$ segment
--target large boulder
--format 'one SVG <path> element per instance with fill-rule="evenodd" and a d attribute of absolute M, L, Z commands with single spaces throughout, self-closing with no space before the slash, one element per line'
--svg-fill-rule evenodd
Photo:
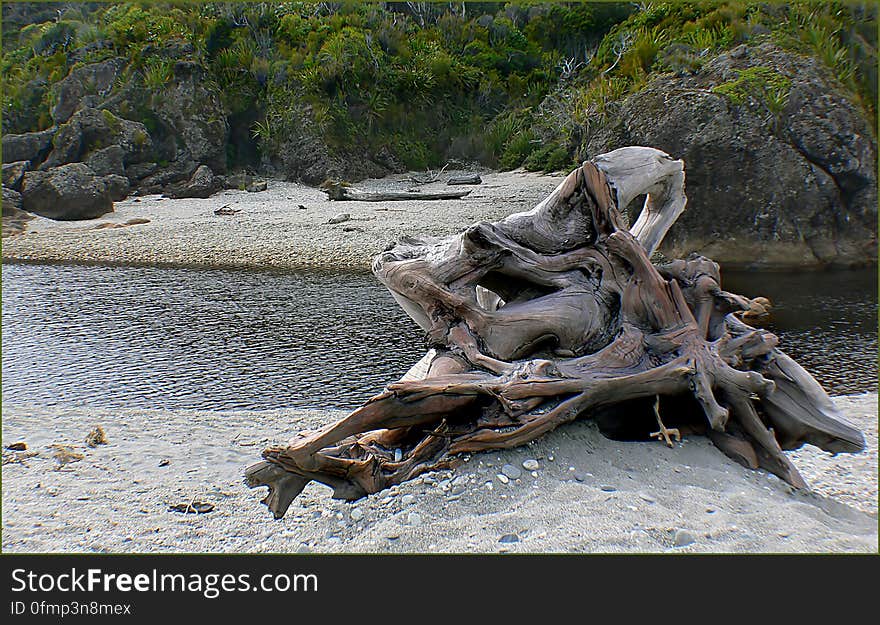
<path fill-rule="evenodd" d="M 46 171 L 31 171 L 26 173 L 22 185 L 22 206 L 23 210 L 56 220 L 68 220 L 91 219 L 113 211 L 112 190 L 104 179 L 97 176 L 84 163 L 71 163 Z"/>
<path fill-rule="evenodd" d="M 663 76 L 624 100 L 606 123 L 586 132 L 586 157 L 629 145 L 647 145 L 685 160 L 688 207 L 666 237 L 661 251 L 678 258 L 694 250 L 723 263 L 746 265 L 855 265 L 876 262 L 877 204 L 877 145 L 873 132 L 863 113 L 845 96 L 840 85 L 817 60 L 784 51 L 767 43 L 718 55 L 694 75 Z"/>
<path fill-rule="evenodd" d="M 83 158 L 83 162 L 99 176 L 112 175 L 125 175 L 125 166 L 124 162 L 126 154 L 124 149 L 118 145 L 112 145 L 105 148 L 95 150 L 87 154 Z"/>
<path fill-rule="evenodd" d="M 74 68 L 68 75 L 53 87 L 56 98 L 56 105 L 51 109 L 51 114 L 56 124 L 62 124 L 68 121 L 77 110 L 84 107 L 95 107 L 106 100 L 116 81 L 126 64 L 124 59 L 118 57 Z"/>
<path fill-rule="evenodd" d="M 152 141 L 146 128 L 142 123 L 119 118 L 108 110 L 100 110 L 92 108 L 83 108 L 77 112 L 63 125 L 59 128 L 53 139 L 54 149 L 40 168 L 45 170 L 65 164 L 82 161 L 88 154 L 115 145 L 122 149 L 122 159 L 124 164 L 135 163 L 146 160 L 152 155 Z"/>
<path fill-rule="evenodd" d="M 53 127 L 44 131 L 19 134 L 7 134 L 2 136 L 2 159 L 5 164 L 18 161 L 29 161 L 34 165 L 41 163 L 53 148 L 53 137 L 57 129 Z"/>
<path fill-rule="evenodd" d="M 214 176 L 210 168 L 205 165 L 201 165 L 195 171 L 191 177 L 187 182 L 171 185 L 165 193 L 172 198 L 207 198 L 222 188 L 222 180 Z"/>

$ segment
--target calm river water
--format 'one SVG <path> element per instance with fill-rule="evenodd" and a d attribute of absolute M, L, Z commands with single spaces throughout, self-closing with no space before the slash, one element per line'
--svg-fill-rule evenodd
<path fill-rule="evenodd" d="M 17 403 L 182 409 L 263 409 L 283 407 L 353 408 L 404 373 L 425 352 L 422 334 L 371 275 L 257 271 L 11 264 L 2 266 L 2 399 Z M 833 395 L 877 390 L 877 273 L 870 271 L 810 273 L 725 273 L 724 288 L 750 296 L 765 295 L 775 303 L 772 321 L 765 325 L 780 336 L 782 348 L 801 362 Z"/>

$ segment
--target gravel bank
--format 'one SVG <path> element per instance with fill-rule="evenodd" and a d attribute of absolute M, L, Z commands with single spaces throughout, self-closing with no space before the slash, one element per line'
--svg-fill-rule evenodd
<path fill-rule="evenodd" d="M 282 521 L 274 521 L 259 501 L 265 491 L 249 491 L 242 482 L 242 470 L 257 459 L 265 443 L 284 440 L 301 428 L 314 428 L 343 415 L 325 411 L 200 412 L 188 411 L 70 409 L 3 405 L 3 444 L 26 441 L 35 456 L 3 452 L 3 552 L 472 552 L 877 552 L 877 394 L 835 398 L 847 418 L 866 432 L 869 449 L 861 454 L 833 456 L 809 447 L 792 454 L 797 465 L 814 489 L 813 495 L 795 494 L 773 475 L 747 470 L 727 459 L 703 437 L 689 437 L 673 450 L 657 443 L 621 443 L 605 439 L 589 421 L 570 424 L 521 449 L 478 454 L 454 471 L 431 474 L 351 504 L 331 500 L 327 488 L 311 483 Z M 213 512 L 195 515 L 169 511 L 169 506 L 195 499 L 215 505 Z M 68 444 L 84 458 L 60 466 L 51 444 Z M 87 432 L 97 424 L 103 427 L 110 443 L 89 449 L 84 443 Z"/>
<path fill-rule="evenodd" d="M 403 235 L 441 235 L 454 233 L 478 220 L 497 220 L 511 213 L 531 209 L 559 184 L 563 176 L 516 172 L 482 172 L 483 184 L 471 187 L 450 187 L 440 182 L 416 187 L 425 192 L 432 190 L 471 189 L 471 194 L 460 200 L 369 202 L 329 201 L 321 190 L 294 183 L 269 180 L 267 192 L 253 193 L 229 189 L 206 199 L 169 199 L 158 196 L 131 197 L 115 204 L 115 212 L 94 220 L 75 222 L 57 222 L 39 217 L 27 223 L 25 234 L 3 238 L 3 260 L 229 267 L 369 269 L 372 258 Z M 406 174 L 358 183 L 355 188 L 367 190 L 406 190 L 416 186 Z M 215 215 L 213 211 L 224 207 L 240 211 L 232 215 Z M 328 223 L 332 218 L 347 213 L 351 219 L 335 224 Z M 149 223 L 124 224 L 145 218 Z"/>

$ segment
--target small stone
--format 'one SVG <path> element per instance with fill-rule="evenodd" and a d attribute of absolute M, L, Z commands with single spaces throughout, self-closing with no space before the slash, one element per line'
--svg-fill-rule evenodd
<path fill-rule="evenodd" d="M 705 512 L 709 514 L 713 514 L 716 510 L 715 509 L 711 507 L 707 507 L 705 510 Z"/>
<path fill-rule="evenodd" d="M 327 223 L 330 224 L 337 224 L 345 222 L 351 219 L 350 214 L 346 213 L 342 213 L 330 219 Z"/>
<path fill-rule="evenodd" d="M 505 484 L 509 483 L 509 479 L 506 475 L 502 474 L 497 474 L 496 477 L 501 483 Z"/>
<path fill-rule="evenodd" d="M 297 553 L 305 554 L 307 553 L 311 553 L 311 549 L 306 545 L 305 546 L 304 544 L 299 546 L 296 552 Z"/>
<path fill-rule="evenodd" d="M 401 449 L 397 447 L 394 451 L 394 462 L 397 463 L 401 462 L 403 457 L 403 453 Z"/>
<path fill-rule="evenodd" d="M 9 445 L 5 448 L 11 451 L 27 451 L 27 444 L 24 442 L 17 442 Z"/>
<path fill-rule="evenodd" d="M 528 471 L 537 471 L 540 467 L 538 461 L 534 459 L 527 459 L 522 462 L 523 468 Z"/>
<path fill-rule="evenodd" d="M 692 533 L 684 529 L 680 529 L 675 532 L 674 539 L 674 547 L 682 547 L 690 545 L 697 541 Z"/>
<path fill-rule="evenodd" d="M 519 535 L 512 533 L 502 535 L 498 542 L 506 544 L 519 542 L 520 540 Z"/>
<path fill-rule="evenodd" d="M 411 505 L 416 502 L 415 501 L 416 499 L 414 495 L 410 494 L 405 494 L 401 499 L 401 501 L 402 505 L 407 506 Z"/>
<path fill-rule="evenodd" d="M 399 539 L 400 535 L 397 533 L 390 533 L 384 537 L 388 540 L 395 540 Z"/>
<path fill-rule="evenodd" d="M 357 522 L 364 518 L 364 512 L 359 508 L 352 508 L 350 515 L 352 521 Z"/>
<path fill-rule="evenodd" d="M 417 526 L 421 524 L 422 520 L 421 515 L 415 512 L 410 512 L 407 517 L 407 521 L 409 525 L 413 526 Z"/>
<path fill-rule="evenodd" d="M 639 497 L 644 501 L 648 503 L 654 503 L 655 499 L 650 495 L 645 493 L 639 493 Z"/>
<path fill-rule="evenodd" d="M 450 492 L 450 496 L 456 497 L 462 495 L 466 490 L 465 486 L 461 484 L 458 484 L 453 486 Z"/>
<path fill-rule="evenodd" d="M 583 472 L 579 471 L 575 471 L 573 474 L 574 479 L 579 482 L 583 482 L 587 480 L 587 475 Z"/>
<path fill-rule="evenodd" d="M 521 470 L 514 466 L 509 464 L 505 464 L 501 469 L 501 473 L 513 480 L 519 479 L 522 474 Z"/>
<path fill-rule="evenodd" d="M 262 192 L 267 190 L 267 182 L 264 180 L 259 180 L 253 182 L 246 187 L 246 191 L 251 193 L 258 192 Z"/>
<path fill-rule="evenodd" d="M 616 487 L 609 485 L 601 485 L 600 489 L 605 492 L 615 492 L 617 491 Z"/>
<path fill-rule="evenodd" d="M 170 460 L 168 459 L 162 459 L 158 464 L 159 467 L 164 467 L 170 465 Z"/>
<path fill-rule="evenodd" d="M 445 479 L 440 481 L 437 485 L 441 490 L 447 490 L 450 486 L 451 481 L 449 479 Z"/>

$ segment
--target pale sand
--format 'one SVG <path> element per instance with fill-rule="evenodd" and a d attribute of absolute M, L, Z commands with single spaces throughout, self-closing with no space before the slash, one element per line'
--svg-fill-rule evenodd
<path fill-rule="evenodd" d="M 259 501 L 266 490 L 250 490 L 242 483 L 243 468 L 257 460 L 266 443 L 285 440 L 301 428 L 313 428 L 344 415 L 325 411 L 202 412 L 188 411 L 71 409 L 15 406 L 3 407 L 3 442 L 25 441 L 39 455 L 3 466 L 3 552 L 298 552 L 556 552 L 877 552 L 877 394 L 835 398 L 849 420 L 864 430 L 869 448 L 865 453 L 834 456 L 809 447 L 794 454 L 796 464 L 815 490 L 813 495 L 796 494 L 775 476 L 742 468 L 725 457 L 704 437 L 688 437 L 673 450 L 654 442 L 621 443 L 605 439 L 589 421 L 563 427 L 520 449 L 476 455 L 455 470 L 425 476 L 351 504 L 332 500 L 328 488 L 311 483 L 282 520 L 275 522 Z M 505 485 L 496 476 L 504 463 L 519 465 L 526 458 L 538 458 L 541 468 Z M 51 443 L 71 444 L 86 457 L 57 471 Z M 167 506 L 195 499 L 212 502 L 217 508 L 208 514 L 186 515 L 168 510 Z M 82 442 L 93 425 L 103 425 L 110 444 L 90 449 Z M 696 542 L 685 547 L 673 547 L 675 532 L 689 530 Z M 519 542 L 505 544 L 498 541 L 504 534 L 518 534 Z M 365 515 L 357 523 L 350 518 L 355 506 Z"/>
<path fill-rule="evenodd" d="M 483 185 L 450 187 L 442 183 L 418 186 L 422 191 L 471 189 L 471 194 L 460 200 L 369 202 L 329 201 L 321 190 L 294 183 L 270 180 L 266 192 L 253 193 L 229 189 L 206 199 L 166 199 L 159 196 L 131 197 L 115 204 L 115 212 L 93 220 L 73 222 L 58 222 L 39 217 L 27 223 L 26 234 L 2 238 L 2 259 L 16 260 L 166 265 L 194 265 L 220 267 L 273 267 L 278 268 L 369 269 L 373 257 L 404 235 L 450 235 L 479 220 L 497 220 L 511 213 L 532 209 L 560 183 L 563 176 L 516 172 L 482 172 Z M 401 175 L 358 183 L 355 187 L 370 190 L 405 190 L 417 185 L 407 180 L 409 175 Z M 134 219 L 150 219 L 149 223 L 108 229 L 103 224 L 121 224 Z M 213 210 L 226 206 L 241 211 L 232 216 L 216 216 Z M 329 219 L 347 212 L 352 220 L 337 224 L 328 224 Z"/>

